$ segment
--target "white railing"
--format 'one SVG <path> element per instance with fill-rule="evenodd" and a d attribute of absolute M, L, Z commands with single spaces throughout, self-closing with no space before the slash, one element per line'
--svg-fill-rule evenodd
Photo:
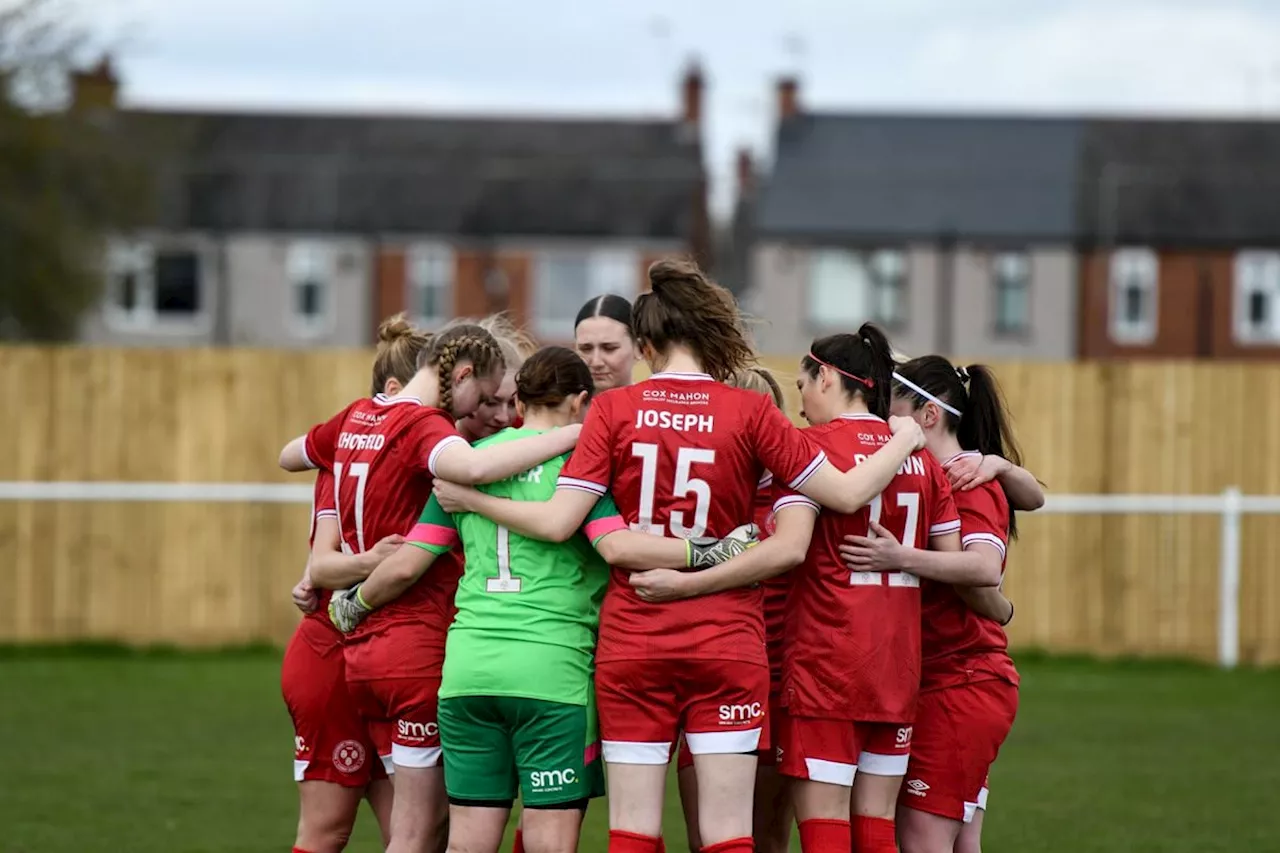
<path fill-rule="evenodd" d="M 1239 605 L 1242 517 L 1247 514 L 1280 514 L 1280 496 L 1246 496 L 1233 486 L 1216 495 L 1070 494 L 1050 495 L 1040 512 L 1058 514 L 1183 514 L 1218 515 L 1221 519 L 1219 586 L 1218 661 L 1223 668 L 1235 668 L 1239 657 Z M 288 503 L 309 504 L 313 494 L 312 484 L 111 482 L 76 482 L 0 481 L 0 501 L 214 502 L 219 503 Z"/>

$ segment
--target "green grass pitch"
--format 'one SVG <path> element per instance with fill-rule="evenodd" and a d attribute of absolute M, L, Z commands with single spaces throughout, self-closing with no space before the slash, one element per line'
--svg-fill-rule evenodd
<path fill-rule="evenodd" d="M 278 690 L 279 652 L 268 650 L 203 654 L 129 653 L 95 649 L 44 650 L 0 649 L 0 728 L 4 763 L 0 817 L 2 853 L 84 853 L 91 850 L 142 853 L 259 853 L 289 849 L 297 813 L 291 773 L 292 732 Z M 994 771 L 984 847 L 991 853 L 1182 853 L 1280 850 L 1280 671 L 1226 673 L 1180 664 L 1093 663 L 1024 657 L 1019 660 L 1024 679 L 1019 719 Z M 606 810 L 597 803 L 589 813 L 582 850 L 606 849 Z M 683 826 L 673 784 L 666 834 L 671 851 L 683 850 Z M 348 850 L 365 853 L 381 849 L 366 812 Z"/>

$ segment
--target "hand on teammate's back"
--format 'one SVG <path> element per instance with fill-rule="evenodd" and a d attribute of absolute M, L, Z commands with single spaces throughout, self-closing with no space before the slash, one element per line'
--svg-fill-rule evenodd
<path fill-rule="evenodd" d="M 474 511 L 474 505 L 471 500 L 472 497 L 479 494 L 473 487 L 461 485 L 437 478 L 433 485 L 433 493 L 443 510 L 450 513 L 467 512 Z"/>
<path fill-rule="evenodd" d="M 887 422 L 894 437 L 905 431 L 910 433 L 914 436 L 916 449 L 921 451 L 925 446 L 925 437 L 921 427 L 913 418 L 900 416 L 891 416 Z"/>
<path fill-rule="evenodd" d="M 839 547 L 839 553 L 851 570 L 880 572 L 895 571 L 901 568 L 901 552 L 904 547 L 889 530 L 877 522 L 873 521 L 869 524 L 872 536 L 845 536 Z"/>
<path fill-rule="evenodd" d="M 1011 464 L 1000 456 L 985 455 L 980 457 L 974 456 L 965 456 L 955 460 L 944 467 L 954 491 L 967 491 L 994 480 Z"/>

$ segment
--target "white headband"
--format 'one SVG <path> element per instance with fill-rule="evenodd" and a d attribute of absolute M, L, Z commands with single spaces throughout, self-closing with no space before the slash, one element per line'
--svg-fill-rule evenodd
<path fill-rule="evenodd" d="M 904 377 L 896 371 L 893 374 L 893 379 L 902 385 L 929 401 L 934 403 L 942 408 L 958 417 L 962 417 L 962 413 L 957 409 Z"/>

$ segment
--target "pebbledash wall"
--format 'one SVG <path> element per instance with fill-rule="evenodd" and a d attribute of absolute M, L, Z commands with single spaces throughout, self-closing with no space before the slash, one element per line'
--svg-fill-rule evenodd
<path fill-rule="evenodd" d="M 318 351 L 195 349 L 0 348 L 0 402 L 10 414 L 0 465 L 0 481 L 310 484 L 275 468 L 281 445 L 369 389 L 369 350 Z M 0 589 L 0 642 L 42 642 L 92 639 L 200 645 L 286 639 L 298 619 L 287 593 L 304 568 L 308 507 L 300 503 L 33 501 L 0 499 Z M 1236 485 L 1247 494 L 1280 495 L 1280 365 L 1163 363 L 996 364 L 1014 414 L 1028 464 L 1055 494 L 1211 494 Z M 1011 549 L 1006 589 L 1018 606 L 1010 634 L 1015 645 L 1061 652 L 1187 656 L 1211 660 L 1217 656 L 1220 521 L 1215 515 L 1043 514 L 1022 517 L 1022 538 Z M 1274 515 L 1248 515 L 1242 525 L 1239 639 L 1241 663 L 1280 663 L 1280 523 Z M 798 410 L 793 381 L 798 357 L 767 358 L 787 390 L 792 417 Z"/>

